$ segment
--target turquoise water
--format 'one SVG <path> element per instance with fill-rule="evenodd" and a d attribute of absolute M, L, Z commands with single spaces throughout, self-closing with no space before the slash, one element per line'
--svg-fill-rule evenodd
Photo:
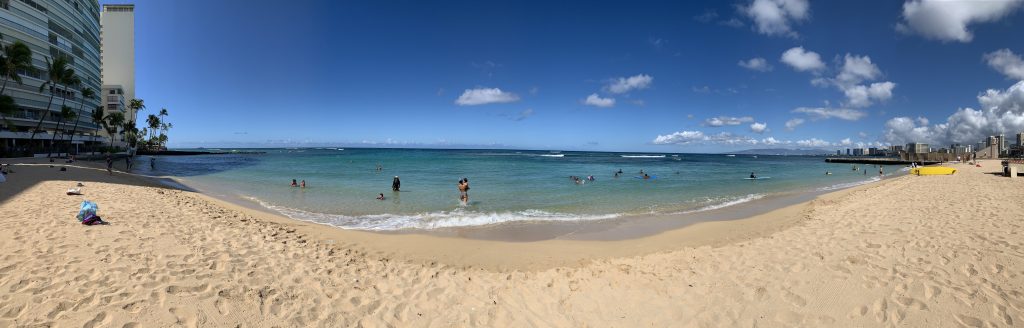
<path fill-rule="evenodd" d="M 148 157 L 138 160 L 140 173 L 181 178 L 187 184 L 250 199 L 290 217 L 351 229 L 376 230 L 427 229 L 495 224 L 519 221 L 563 221 L 596 220 L 632 215 L 681 213 L 725 207 L 777 194 L 835 189 L 878 180 L 878 168 L 867 165 L 868 174 L 851 170 L 851 164 L 826 164 L 822 157 L 700 154 L 517 151 L 511 150 L 459 150 L 318 148 L 314 149 L 258 149 L 265 154 L 242 154 L 158 157 L 155 170 L 150 170 Z M 470 201 L 464 205 L 458 200 L 457 181 L 463 177 L 470 179 Z M 392 192 L 390 186 L 394 175 L 401 176 L 401 192 Z M 579 185 L 568 176 L 586 177 L 592 174 L 596 179 Z M 306 180 L 306 189 L 289 187 L 291 179 Z M 751 172 L 770 179 L 746 180 Z M 887 174 L 894 174 L 900 167 L 882 167 Z M 640 170 L 654 177 L 647 180 L 638 178 Z M 376 200 L 378 193 L 384 193 L 386 200 Z M 613 176 L 618 170 L 624 172 L 619 178 Z"/>

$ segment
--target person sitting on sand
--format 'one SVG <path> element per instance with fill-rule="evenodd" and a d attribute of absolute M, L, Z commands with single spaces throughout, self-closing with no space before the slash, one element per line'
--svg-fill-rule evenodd
<path fill-rule="evenodd" d="M 383 193 L 380 193 L 376 199 L 379 200 L 385 200 L 385 197 Z"/>
<path fill-rule="evenodd" d="M 292 179 L 292 181 L 290 185 L 292 187 L 297 187 L 298 185 L 297 181 L 296 179 Z"/>

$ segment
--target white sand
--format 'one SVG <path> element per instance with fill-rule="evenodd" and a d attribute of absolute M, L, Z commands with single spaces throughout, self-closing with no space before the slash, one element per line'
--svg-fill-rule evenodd
<path fill-rule="evenodd" d="M 226 326 L 266 327 L 281 326 L 435 326 L 538 327 L 559 326 L 631 327 L 704 326 L 831 326 L 999 327 L 1024 326 L 1024 193 L 1024 179 L 1010 179 L 983 173 L 998 171 L 998 163 L 990 160 L 983 168 L 955 165 L 962 171 L 953 176 L 903 177 L 822 196 L 813 201 L 739 221 L 704 223 L 636 240 L 618 241 L 556 241 L 512 243 L 414 235 L 386 235 L 338 230 L 247 210 L 193 193 L 154 187 L 145 180 L 119 175 L 110 178 L 103 170 L 73 167 L 67 173 L 43 166 L 19 166 L 0 190 L 0 327 L 47 325 L 99 327 Z M 96 200 L 109 226 L 81 227 L 73 217 L 82 199 Z M 76 181 L 84 181 L 83 196 L 63 195 Z"/>

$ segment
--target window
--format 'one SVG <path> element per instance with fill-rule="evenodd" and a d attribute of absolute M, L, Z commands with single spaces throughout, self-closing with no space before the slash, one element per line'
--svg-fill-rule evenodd
<path fill-rule="evenodd" d="M 109 92 L 109 94 L 116 94 L 115 90 L 111 89 Z"/>
<path fill-rule="evenodd" d="M 107 107 L 108 110 L 118 110 L 118 105 L 116 104 L 108 104 Z"/>

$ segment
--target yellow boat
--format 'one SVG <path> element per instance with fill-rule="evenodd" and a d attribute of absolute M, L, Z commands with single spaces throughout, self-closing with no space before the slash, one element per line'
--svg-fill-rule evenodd
<path fill-rule="evenodd" d="M 916 168 L 911 170 L 911 174 L 918 175 L 950 175 L 955 174 L 957 170 L 953 168 L 947 167 L 935 166 L 937 167 L 924 167 Z"/>

